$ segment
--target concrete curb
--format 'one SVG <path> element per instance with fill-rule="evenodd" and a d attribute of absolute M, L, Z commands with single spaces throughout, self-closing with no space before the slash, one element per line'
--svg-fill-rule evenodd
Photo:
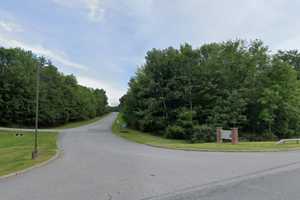
<path fill-rule="evenodd" d="M 60 142 L 62 135 L 62 133 L 59 133 L 57 141 L 57 145 L 58 147 L 54 156 L 53 156 L 49 159 L 45 161 L 34 165 L 28 168 L 14 172 L 11 173 L 6 175 L 0 176 L 0 181 L 6 179 L 16 176 L 24 174 L 28 172 L 37 168 L 39 168 L 47 165 L 54 161 L 62 156 L 62 150 Z"/>

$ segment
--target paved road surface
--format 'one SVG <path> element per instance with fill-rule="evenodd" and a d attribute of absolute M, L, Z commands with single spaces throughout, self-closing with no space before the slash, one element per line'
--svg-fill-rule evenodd
<path fill-rule="evenodd" d="M 194 200 L 296 200 L 300 199 L 299 182 L 300 184 L 300 169 L 298 169 L 282 172 L 275 174 L 270 175 L 262 176 L 255 178 L 221 186 L 216 186 L 209 188 L 197 190 L 192 191 L 180 194 L 172 195 L 167 198 L 164 198 L 164 200 L 179 200 L 183 199 Z"/>
<path fill-rule="evenodd" d="M 60 143 L 64 154 L 60 158 L 46 166 L 36 169 L 24 174 L 4 180 L 0 180 L 0 200 L 7 200 L 127 200 L 152 199 L 198 199 L 199 195 L 207 195 L 200 199 L 232 199 L 234 187 L 241 188 L 241 192 L 249 194 L 255 191 L 253 195 L 264 192 L 261 186 L 271 190 L 280 188 L 280 184 L 273 187 L 268 183 L 273 179 L 285 180 L 284 184 L 289 184 L 289 179 L 284 179 L 280 173 L 288 173 L 288 178 L 297 175 L 299 171 L 279 172 L 293 168 L 297 169 L 300 164 L 300 152 L 262 153 L 223 153 L 179 151 L 155 148 L 127 141 L 112 134 L 110 128 L 117 114 L 111 114 L 98 122 L 84 127 L 67 130 L 62 133 Z M 260 179 L 259 174 L 275 174 L 265 179 Z M 299 179 L 294 178 L 290 183 L 295 185 Z M 250 190 L 248 185 L 253 185 Z M 236 181 L 242 181 L 239 185 Z M 250 176 L 255 178 L 249 180 Z"/>

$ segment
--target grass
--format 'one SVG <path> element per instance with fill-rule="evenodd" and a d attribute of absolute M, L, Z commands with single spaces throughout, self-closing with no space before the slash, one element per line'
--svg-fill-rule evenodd
<path fill-rule="evenodd" d="M 104 115 L 102 116 L 91 119 L 81 121 L 66 123 L 68 124 L 61 125 L 54 128 L 52 129 L 64 129 L 75 128 L 86 125 L 93 123 L 99 120 L 105 116 L 107 115 Z"/>
<path fill-rule="evenodd" d="M 88 125 L 98 121 L 104 117 L 108 115 L 109 114 L 104 114 L 104 115 L 97 117 L 96 117 L 92 119 L 84 120 L 80 121 L 70 122 L 69 123 L 54 127 L 55 128 L 49 128 L 52 129 L 65 129 L 76 128 L 82 126 Z"/>
<path fill-rule="evenodd" d="M 106 114 L 103 115 L 92 119 L 91 119 L 79 121 L 71 122 L 61 125 L 54 127 L 48 127 L 50 128 L 43 127 L 40 129 L 54 129 L 52 130 L 65 129 L 76 128 L 82 126 L 91 124 L 98 121 L 99 120 L 108 115 Z M 0 127 L 1 128 L 24 128 L 28 129 L 33 128 L 35 127 L 29 127 L 16 125 L 13 125 L 5 127 Z"/>
<path fill-rule="evenodd" d="M 122 124 L 124 124 L 121 113 L 119 114 L 112 127 L 113 132 L 117 135 L 121 137 L 129 140 L 135 142 L 152 146 L 165 148 L 172 149 L 186 150 L 203 151 L 217 151 L 242 152 L 246 151 L 248 152 L 271 151 L 279 151 L 296 150 L 300 150 L 300 144 L 295 143 L 277 144 L 273 141 L 259 142 L 241 142 L 237 145 L 233 145 L 230 143 L 224 143 L 220 144 L 212 143 L 199 143 L 191 144 L 184 140 L 180 140 L 168 139 L 161 137 L 138 131 L 127 128 L 122 128 Z"/>
<path fill-rule="evenodd" d="M 24 132 L 22 136 L 16 136 L 16 132 L 12 131 L 0 131 L 0 176 L 12 173 L 21 170 L 25 169 L 34 165 L 45 161 L 49 159 L 56 154 L 57 148 L 56 139 L 57 141 L 57 133 L 40 133 L 38 139 L 39 143 L 39 157 L 35 160 L 31 160 L 31 153 L 33 149 L 34 137 L 32 132 Z"/>

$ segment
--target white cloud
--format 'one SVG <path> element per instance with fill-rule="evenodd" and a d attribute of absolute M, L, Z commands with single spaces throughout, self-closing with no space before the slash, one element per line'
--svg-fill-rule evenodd
<path fill-rule="evenodd" d="M 12 38 L 6 37 L 5 36 L 0 34 L 0 45 L 9 48 L 13 48 L 18 47 L 27 50 L 29 50 L 39 55 L 46 56 L 44 57 L 49 58 L 55 62 L 59 62 L 58 63 L 68 67 L 76 68 L 78 69 L 85 70 L 88 68 L 87 67 L 81 64 L 76 63 L 70 60 L 62 53 L 51 50 L 44 47 L 40 45 L 34 45 L 28 44 L 18 40 Z"/>
<path fill-rule="evenodd" d="M 101 21 L 104 15 L 105 11 L 105 9 L 103 7 L 103 1 L 99 0 L 86 0 L 86 5 L 89 12 L 88 13 L 89 19 L 93 21 Z"/>
<path fill-rule="evenodd" d="M 8 21 L 1 20 L 0 23 L 0 29 L 1 29 L 7 32 L 21 32 L 22 30 L 22 29 L 19 25 L 12 22 Z"/>
<path fill-rule="evenodd" d="M 283 41 L 277 45 L 276 44 L 274 50 L 288 50 L 299 49 L 300 43 L 300 38 L 299 36 L 295 36 L 293 37 Z"/>
<path fill-rule="evenodd" d="M 116 87 L 111 84 L 107 82 L 94 79 L 89 77 L 83 76 L 77 76 L 77 81 L 78 79 L 79 84 L 89 87 L 103 89 L 106 91 L 107 95 L 109 98 L 109 104 L 114 106 L 119 104 L 119 98 L 125 94 L 127 90 L 126 88 L 122 88 Z"/>
<path fill-rule="evenodd" d="M 74 1 L 66 0 L 52 0 L 52 2 L 58 5 L 65 7 L 70 7 L 74 6 Z M 75 2 L 80 2 L 77 0 L 77 1 L 75 0 Z"/>
<path fill-rule="evenodd" d="M 31 51 L 38 55 L 44 56 L 50 59 L 55 63 L 60 64 L 67 67 L 75 68 L 80 70 L 82 70 L 78 72 L 87 72 L 87 67 L 81 64 L 74 62 L 70 59 L 68 57 L 64 52 L 59 51 L 50 49 L 42 45 L 38 44 L 34 44 L 25 40 L 21 39 L 15 35 L 10 33 L 22 30 L 16 27 L 20 27 L 18 24 L 5 22 L 0 20 L 0 46 L 8 48 L 20 48 Z M 99 80 L 85 76 L 81 76 L 79 75 L 77 79 L 80 84 L 88 87 L 97 88 L 102 88 L 106 91 L 109 98 L 109 105 L 118 105 L 119 99 L 126 91 L 126 89 L 121 89 L 115 86 L 108 81 Z M 109 65 L 109 68 L 114 71 L 120 70 L 114 65 Z"/>
<path fill-rule="evenodd" d="M 87 16 L 90 21 L 94 22 L 98 22 L 102 20 L 104 16 L 105 12 L 104 0 L 71 0 L 73 1 L 67 0 L 53 0 L 51 1 L 61 6 L 71 8 L 84 8 L 87 13 Z"/>
<path fill-rule="evenodd" d="M 44 47 L 40 45 L 30 45 L 27 43 L 20 41 L 19 40 L 7 37 L 3 34 L 0 31 L 0 46 L 2 46 L 8 48 L 14 48 L 16 47 L 31 51 L 39 55 L 43 55 L 47 58 L 49 58 L 53 61 L 63 65 L 66 66 L 82 70 L 86 70 L 87 68 L 86 66 L 76 63 L 68 59 L 64 53 L 51 50 Z M 106 91 L 109 98 L 109 104 L 112 105 L 118 105 L 119 103 L 119 99 L 126 91 L 126 89 L 122 89 L 114 86 L 108 82 L 106 81 L 102 81 L 98 80 L 85 76 L 77 76 L 77 81 L 78 79 L 79 84 L 89 87 L 96 88 L 102 88 Z"/>
<path fill-rule="evenodd" d="M 85 70 L 88 68 L 83 65 L 70 61 L 63 53 L 54 51 L 43 47 L 39 45 L 30 45 L 28 44 L 15 39 L 9 38 L 4 35 L 0 33 L 0 46 L 2 46 L 8 48 L 16 48 L 14 47 L 22 48 L 26 50 L 29 50 L 39 55 L 42 55 L 46 57 L 51 59 L 53 61 L 61 64 L 65 66 L 72 67 L 78 69 Z M 83 76 L 77 76 L 77 81 L 78 79 L 79 84 L 89 87 L 96 88 L 102 88 L 106 91 L 109 98 L 109 104 L 112 105 L 118 105 L 119 103 L 119 99 L 126 91 L 126 89 L 121 89 L 114 86 L 108 82 L 104 81 L 97 80 L 89 77 Z"/>

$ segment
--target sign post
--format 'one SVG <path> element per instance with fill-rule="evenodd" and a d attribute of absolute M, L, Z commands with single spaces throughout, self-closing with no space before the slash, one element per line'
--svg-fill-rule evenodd
<path fill-rule="evenodd" d="M 219 126 L 216 130 L 217 138 L 217 143 L 222 143 L 222 134 L 221 131 L 222 133 L 222 128 L 220 127 Z"/>
<path fill-rule="evenodd" d="M 223 142 L 223 139 L 230 140 L 231 140 L 232 145 L 233 144 L 238 144 L 238 128 L 233 128 L 230 130 L 224 130 L 220 127 L 219 126 L 216 130 L 217 138 L 217 143 L 219 143 L 219 144 Z"/>
<path fill-rule="evenodd" d="M 238 144 L 238 128 L 232 128 L 231 132 L 232 132 L 231 137 L 232 139 L 231 138 L 232 144 Z"/>

